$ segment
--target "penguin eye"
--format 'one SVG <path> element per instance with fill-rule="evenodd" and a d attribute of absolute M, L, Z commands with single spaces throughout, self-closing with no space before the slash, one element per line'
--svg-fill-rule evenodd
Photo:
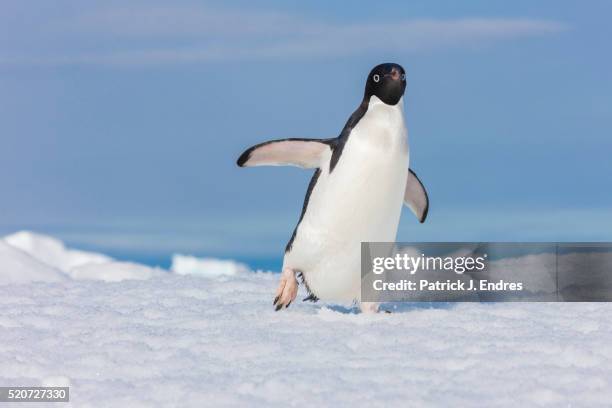
<path fill-rule="evenodd" d="M 401 76 L 401 79 L 404 80 L 405 80 L 405 74 L 404 72 Z"/>
<path fill-rule="evenodd" d="M 380 80 L 380 76 L 378 74 L 374 74 L 373 77 L 374 82 L 378 83 Z"/>

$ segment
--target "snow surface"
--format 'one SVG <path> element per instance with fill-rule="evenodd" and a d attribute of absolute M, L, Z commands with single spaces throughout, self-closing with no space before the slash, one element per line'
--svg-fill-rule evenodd
<path fill-rule="evenodd" d="M 108 262 L 101 264 L 96 263 L 79 266 L 73 269 L 70 274 L 74 279 L 81 280 L 100 280 L 110 282 L 116 282 L 124 280 L 145 280 L 160 274 L 161 270 L 148 267 L 148 266 L 127 262 Z"/>
<path fill-rule="evenodd" d="M 271 273 L 242 273 L 214 276 L 181 275 L 157 271 L 149 279 L 114 282 L 67 279 L 63 281 L 0 285 L 0 385 L 69 385 L 73 407 L 226 406 L 563 406 L 608 406 L 612 396 L 612 305 L 605 303 L 398 304 L 391 314 L 363 315 L 348 307 L 297 302 L 281 312 L 273 312 L 272 299 L 279 275 Z M 0 275 L 12 269 L 0 256 Z M 17 259 L 7 244 L 0 243 L 0 248 L 13 254 L 8 259 Z M 54 275 L 58 270 L 47 266 L 44 271 Z M 33 261 L 41 274 L 40 262 Z"/>
<path fill-rule="evenodd" d="M 236 262 L 232 260 L 224 260 L 212 258 L 199 258 L 192 256 L 178 254 L 174 254 L 172 258 L 171 271 L 178 274 L 185 275 L 194 274 L 192 275 L 207 276 L 232 275 L 249 272 L 249 267 L 245 264 Z"/>

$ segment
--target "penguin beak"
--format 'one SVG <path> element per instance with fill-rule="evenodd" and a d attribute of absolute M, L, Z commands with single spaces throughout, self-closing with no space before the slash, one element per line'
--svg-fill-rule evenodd
<path fill-rule="evenodd" d="M 394 80 L 399 80 L 400 78 L 400 72 L 395 67 L 393 68 L 392 68 L 391 72 L 387 74 L 385 74 L 385 77 L 389 77 Z"/>

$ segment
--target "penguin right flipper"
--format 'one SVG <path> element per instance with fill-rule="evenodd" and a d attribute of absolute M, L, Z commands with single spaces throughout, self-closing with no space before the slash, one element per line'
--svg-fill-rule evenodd
<path fill-rule="evenodd" d="M 322 139 L 307 139 L 291 138 L 265 142 L 254 146 L 244 151 L 237 161 L 237 166 L 242 167 L 261 166 L 268 165 L 275 166 L 288 165 L 306 168 L 317 168 L 321 166 L 324 153 L 331 150 L 330 141 Z"/>

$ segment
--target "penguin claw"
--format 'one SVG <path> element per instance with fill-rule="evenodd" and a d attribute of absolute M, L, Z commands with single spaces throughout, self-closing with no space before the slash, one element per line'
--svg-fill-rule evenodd
<path fill-rule="evenodd" d="M 313 294 L 311 293 L 301 301 L 305 302 L 308 301 L 313 302 L 317 302 L 319 299 Z"/>
<path fill-rule="evenodd" d="M 288 308 L 292 302 L 292 301 L 287 302 L 289 303 L 284 304 L 283 302 L 279 302 L 277 297 L 274 302 L 273 306 L 275 307 L 275 311 L 278 311 L 284 308 Z"/>

